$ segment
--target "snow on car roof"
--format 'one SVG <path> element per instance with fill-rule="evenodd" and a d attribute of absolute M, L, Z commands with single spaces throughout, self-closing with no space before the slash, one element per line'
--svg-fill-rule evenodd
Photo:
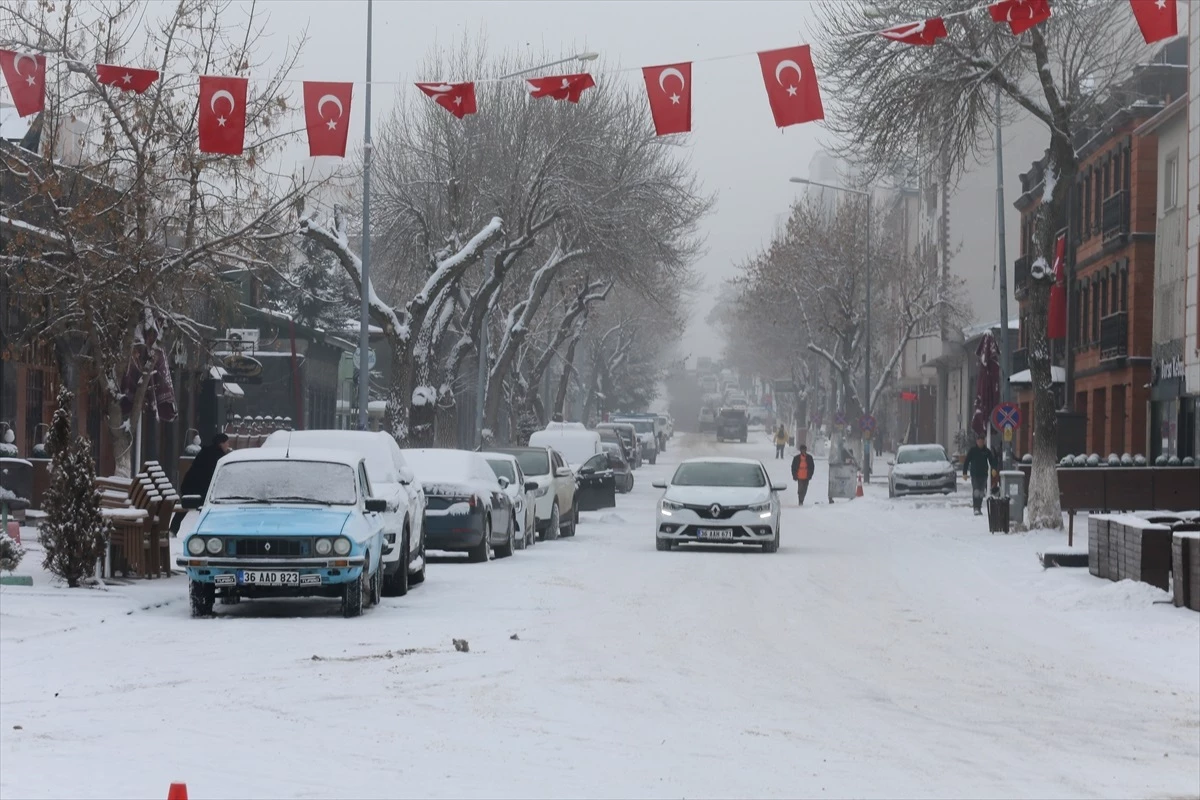
<path fill-rule="evenodd" d="M 445 448 L 429 448 L 425 449 L 406 449 L 402 451 L 424 481 L 425 476 L 446 478 L 463 477 L 462 472 L 466 469 L 468 477 L 475 462 L 475 456 L 480 455 L 473 451 L 460 450 Z"/>
<path fill-rule="evenodd" d="M 680 464 L 697 463 L 717 463 L 762 465 L 759 460 L 754 459 L 727 457 L 698 457 L 685 460 Z"/>
<path fill-rule="evenodd" d="M 488 460 L 498 460 L 518 463 L 516 456 L 511 453 L 491 451 L 487 451 L 481 454 Z M 539 448 L 528 448 L 531 449 L 541 449 Z"/>
<path fill-rule="evenodd" d="M 356 468 L 363 457 L 359 454 L 349 451 L 324 448 L 302 448 L 294 447 L 286 450 L 278 447 L 269 448 L 249 448 L 232 451 L 221 459 L 219 464 L 259 461 L 278 461 L 282 460 L 299 461 L 312 461 L 342 464 Z"/>

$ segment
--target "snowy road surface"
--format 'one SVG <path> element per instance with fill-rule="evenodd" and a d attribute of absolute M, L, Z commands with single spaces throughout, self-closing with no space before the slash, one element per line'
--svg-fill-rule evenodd
<path fill-rule="evenodd" d="M 761 434 L 744 446 L 679 435 L 658 465 L 637 471 L 637 488 L 612 511 L 585 514 L 577 538 L 545 543 L 492 564 L 435 563 L 426 584 L 352 621 L 339 617 L 336 602 L 245 602 L 208 621 L 189 619 L 183 578 L 96 590 L 55 589 L 30 555 L 20 571 L 36 573 L 36 586 L 0 589 L 0 797 L 164 797 L 169 782 L 186 781 L 192 797 L 1197 797 L 1200 787 L 1200 615 L 1163 604 L 1168 595 L 1145 585 L 1101 581 L 1080 570 L 1041 570 L 1034 553 L 1066 541 L 1062 534 L 991 536 L 969 509 L 969 496 L 888 500 L 881 482 L 862 500 L 797 508 L 793 490 L 784 495 L 782 550 L 775 555 L 733 550 L 654 551 L 652 479 L 667 476 L 681 455 L 722 453 L 769 458 L 774 453 Z M 819 460 L 812 498 L 821 496 L 826 465 Z M 456 653 L 451 638 L 468 639 L 471 652 Z M 786 476 L 786 462 L 769 460 L 778 478 Z"/>

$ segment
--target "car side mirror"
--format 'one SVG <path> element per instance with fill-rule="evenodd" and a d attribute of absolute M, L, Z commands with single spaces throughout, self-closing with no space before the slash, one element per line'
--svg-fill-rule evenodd
<path fill-rule="evenodd" d="M 524 487 L 526 491 L 535 491 L 539 488 L 539 484 L 535 481 L 525 481 Z"/>
<path fill-rule="evenodd" d="M 365 508 L 367 512 L 374 513 L 382 513 L 388 511 L 388 504 L 386 499 L 378 498 L 367 498 L 365 502 Z"/>
<path fill-rule="evenodd" d="M 199 495 L 184 495 L 181 499 L 180 503 L 183 508 L 188 510 L 201 508 L 203 503 L 203 497 Z"/>
<path fill-rule="evenodd" d="M 399 472 L 399 481 L 401 484 L 406 486 L 412 484 L 415 479 L 415 476 L 411 469 L 404 467 Z"/>
<path fill-rule="evenodd" d="M 569 468 L 565 467 L 561 467 L 556 470 L 556 476 L 560 478 L 568 478 L 573 476 L 573 472 Z"/>
<path fill-rule="evenodd" d="M 502 476 L 498 477 L 498 482 L 502 490 L 503 489 L 507 489 L 510 484 L 509 478 Z"/>
<path fill-rule="evenodd" d="M 652 487 L 657 489 L 661 489 L 665 490 L 667 487 L 667 483 L 664 481 L 655 481 L 652 483 Z"/>
<path fill-rule="evenodd" d="M 771 487 L 772 492 L 777 492 L 786 491 L 787 485 L 783 483 L 774 483 Z"/>
<path fill-rule="evenodd" d="M 595 474 L 595 470 L 590 467 L 582 467 L 579 471 L 580 475 L 586 476 Z"/>

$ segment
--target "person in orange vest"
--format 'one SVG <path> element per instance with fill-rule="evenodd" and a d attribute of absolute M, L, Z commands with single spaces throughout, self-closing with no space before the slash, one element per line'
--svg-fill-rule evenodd
<path fill-rule="evenodd" d="M 808 489 L 809 483 L 815 473 L 815 463 L 813 458 L 807 451 L 807 446 L 802 444 L 792 461 L 791 468 L 792 475 L 798 485 L 798 496 L 799 504 L 803 506 Z"/>

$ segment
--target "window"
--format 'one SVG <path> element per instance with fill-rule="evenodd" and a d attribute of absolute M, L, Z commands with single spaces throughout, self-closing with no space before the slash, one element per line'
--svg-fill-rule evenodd
<path fill-rule="evenodd" d="M 1120 307 L 1122 311 L 1128 310 L 1128 269 L 1123 269 L 1120 274 Z"/>
<path fill-rule="evenodd" d="M 1177 207 L 1178 196 L 1178 149 L 1167 156 L 1163 172 L 1163 201 L 1162 206 L 1164 211 L 1172 210 Z"/>
<path fill-rule="evenodd" d="M 1090 237 L 1092 220 L 1091 205 L 1092 179 L 1090 169 L 1084 181 L 1084 186 L 1082 203 L 1084 216 L 1082 226 L 1082 238 Z"/>
<path fill-rule="evenodd" d="M 1084 346 L 1089 340 L 1089 331 L 1090 331 L 1088 315 L 1089 307 L 1089 288 L 1085 283 L 1080 291 L 1081 297 L 1080 334 L 1077 341 L 1079 346 Z"/>
<path fill-rule="evenodd" d="M 1106 316 L 1110 313 L 1109 302 L 1109 285 L 1110 281 L 1107 276 L 1101 279 L 1100 287 L 1101 291 L 1100 296 L 1100 310 L 1099 314 L 1101 317 Z"/>
<path fill-rule="evenodd" d="M 1100 302 L 1101 296 L 1100 292 L 1097 287 L 1093 287 L 1092 295 L 1091 324 L 1090 341 L 1094 342 L 1099 339 Z"/>

